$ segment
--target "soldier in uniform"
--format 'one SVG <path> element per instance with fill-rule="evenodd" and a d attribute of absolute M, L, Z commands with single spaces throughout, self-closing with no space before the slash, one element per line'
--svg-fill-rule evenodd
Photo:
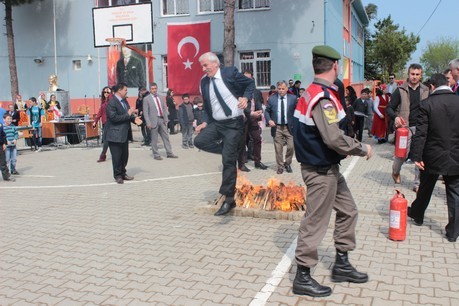
<path fill-rule="evenodd" d="M 363 144 L 352 138 L 345 135 L 343 131 L 339 129 L 339 124 L 346 116 L 345 111 L 339 99 L 339 95 L 333 83 L 338 75 L 340 54 L 331 47 L 323 45 L 312 48 L 315 78 L 313 82 L 299 100 L 295 111 L 293 133 L 296 157 L 301 164 L 302 176 L 307 189 L 306 211 L 300 225 L 296 253 L 297 271 L 293 284 L 293 293 L 317 297 L 330 295 L 332 291 L 330 287 L 323 286 L 311 277 L 310 269 L 317 265 L 318 261 L 317 249 L 326 233 L 333 208 L 336 212 L 336 216 L 334 236 L 336 252 L 336 259 L 332 272 L 332 282 L 348 282 L 363 283 L 368 281 L 368 275 L 357 271 L 349 262 L 347 252 L 355 249 L 355 228 L 357 221 L 357 208 L 344 178 L 339 171 L 339 162 L 348 155 L 366 156 L 368 160 L 373 153 L 370 145 Z"/>

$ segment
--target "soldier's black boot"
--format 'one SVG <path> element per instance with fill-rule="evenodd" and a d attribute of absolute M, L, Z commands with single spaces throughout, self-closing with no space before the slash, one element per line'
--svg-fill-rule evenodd
<path fill-rule="evenodd" d="M 293 282 L 293 293 L 299 295 L 306 295 L 314 297 L 323 297 L 328 296 L 332 293 L 332 289 L 329 287 L 320 285 L 317 281 L 312 278 L 310 274 L 310 268 L 302 266 L 297 266 L 297 270 L 295 278 Z"/>
<path fill-rule="evenodd" d="M 360 283 L 364 283 L 368 281 L 368 275 L 365 273 L 359 272 L 349 263 L 348 256 L 348 252 L 341 252 L 337 250 L 335 263 L 332 270 L 332 274 L 331 278 L 333 282 L 347 282 Z"/>

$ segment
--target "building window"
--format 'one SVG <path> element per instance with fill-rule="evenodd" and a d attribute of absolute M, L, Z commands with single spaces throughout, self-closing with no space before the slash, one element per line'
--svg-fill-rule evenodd
<path fill-rule="evenodd" d="M 168 71 L 167 56 L 162 56 L 162 73 L 163 87 L 163 91 L 167 91 L 168 89 Z"/>
<path fill-rule="evenodd" d="M 199 0 L 198 5 L 199 5 L 198 10 L 199 13 L 218 12 L 223 12 L 224 4 L 224 0 Z"/>
<path fill-rule="evenodd" d="M 119 5 L 127 5 L 139 3 L 147 3 L 152 1 L 150 0 L 96 0 L 96 7 L 105 7 Z"/>
<path fill-rule="evenodd" d="M 356 15 L 352 14 L 351 25 L 351 32 L 353 37 L 357 40 L 359 44 L 363 45 L 364 37 L 364 29 L 363 27 L 355 16 Z"/>
<path fill-rule="evenodd" d="M 162 14 L 163 16 L 184 15 L 188 15 L 189 13 L 189 0 L 162 0 Z"/>
<path fill-rule="evenodd" d="M 238 6 L 239 10 L 254 9 L 258 9 L 269 8 L 270 6 L 270 0 L 238 0 Z"/>
<path fill-rule="evenodd" d="M 81 68 L 81 60 L 72 60 L 72 62 L 73 70 L 78 71 L 76 70 L 81 70 L 82 66 Z"/>
<path fill-rule="evenodd" d="M 240 67 L 241 72 L 248 70 L 252 71 L 254 76 L 257 88 L 269 88 L 271 84 L 271 64 L 270 51 L 247 51 L 243 52 L 240 52 Z"/>

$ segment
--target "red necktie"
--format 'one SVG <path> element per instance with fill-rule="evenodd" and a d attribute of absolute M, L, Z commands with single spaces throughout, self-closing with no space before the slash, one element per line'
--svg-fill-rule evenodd
<path fill-rule="evenodd" d="M 155 98 L 157 105 L 158 112 L 160 117 L 164 116 L 163 115 L 163 113 L 161 107 L 160 102 L 157 96 L 155 96 Z"/>

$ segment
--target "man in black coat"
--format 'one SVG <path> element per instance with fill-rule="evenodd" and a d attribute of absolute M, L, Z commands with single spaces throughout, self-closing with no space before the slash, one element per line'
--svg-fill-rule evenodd
<path fill-rule="evenodd" d="M 201 79 L 200 88 L 204 103 L 204 108 L 207 115 L 204 122 L 195 129 L 198 134 L 195 138 L 194 143 L 197 148 L 207 152 L 221 154 L 223 167 L 222 180 L 219 193 L 225 197 L 225 201 L 215 215 L 223 215 L 227 213 L 236 206 L 234 198 L 236 187 L 237 170 L 236 165 L 242 137 L 243 137 L 244 125 L 243 113 L 252 97 L 255 86 L 254 80 L 247 78 L 234 67 L 224 67 L 220 68 L 220 63 L 218 58 L 213 52 L 207 52 L 200 56 L 199 61 L 206 75 Z"/>
<path fill-rule="evenodd" d="M 20 119 L 20 113 L 16 110 L 14 109 L 14 105 L 10 103 L 8 113 L 11 115 L 12 119 L 12 123 L 14 126 L 18 126 Z"/>
<path fill-rule="evenodd" d="M 415 200 L 408 210 L 408 216 L 414 220 L 415 224 L 419 226 L 423 224 L 425 211 L 429 203 L 434 187 L 439 175 L 443 176 L 446 186 L 448 213 L 448 223 L 446 227 L 446 238 L 451 242 L 455 242 L 459 234 L 459 149 L 457 139 L 459 139 L 459 97 L 455 95 L 447 84 L 447 78 L 442 74 L 433 74 L 430 79 L 433 92 L 429 97 L 421 102 L 416 127 L 416 132 L 413 138 L 412 149 L 412 157 L 416 165 L 420 170 L 420 186 Z"/>
<path fill-rule="evenodd" d="M 242 162 L 246 162 L 246 154 L 252 152 L 253 157 L 254 165 L 256 169 L 266 170 L 268 167 L 261 162 L 261 147 L 262 143 L 261 132 L 262 132 L 259 123 L 262 119 L 263 115 L 263 97 L 261 91 L 255 88 L 253 92 L 253 98 L 251 102 L 251 108 L 250 115 L 247 119 L 246 125 L 246 129 L 243 141 L 243 147 L 239 155 L 239 166 Z M 253 79 L 253 75 L 252 71 L 247 70 L 243 73 L 247 78 Z M 248 150 L 248 153 L 245 149 L 245 145 L 249 148 L 250 139 L 252 144 L 252 150 Z"/>
<path fill-rule="evenodd" d="M 106 127 L 106 137 L 112 157 L 113 173 L 115 180 L 118 184 L 123 184 L 125 180 L 133 180 L 134 178 L 126 174 L 126 166 L 128 162 L 129 152 L 128 142 L 131 131 L 131 122 L 141 126 L 142 122 L 140 118 L 136 117 L 135 110 L 131 109 L 126 99 L 127 91 L 127 85 L 123 83 L 119 83 L 113 87 L 115 93 L 109 101 L 106 108 L 106 114 L 107 118 Z"/>

